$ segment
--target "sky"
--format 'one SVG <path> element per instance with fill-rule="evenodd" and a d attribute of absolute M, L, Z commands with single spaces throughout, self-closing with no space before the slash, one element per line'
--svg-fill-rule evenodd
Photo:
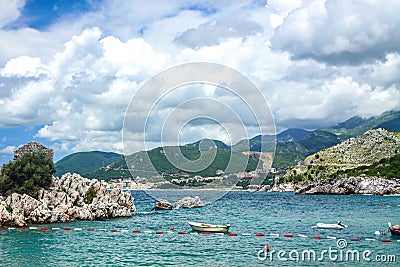
<path fill-rule="evenodd" d="M 146 81 L 158 73 L 180 64 L 195 62 L 211 62 L 225 65 L 247 76 L 259 89 L 268 103 L 278 132 L 287 128 L 315 129 L 335 125 L 353 116 L 369 117 L 400 108 L 400 0 L 356 0 L 252 0 L 233 1 L 219 0 L 134 0 L 130 1 L 108 0 L 0 0 L 0 117 L 0 163 L 10 160 L 14 149 L 32 140 L 38 141 L 55 150 L 55 161 L 73 152 L 99 150 L 123 153 L 124 148 L 121 135 L 126 111 L 131 100 Z M 187 115 L 179 104 L 197 97 L 211 99 L 235 108 L 235 113 L 246 114 L 246 107 L 241 108 L 240 101 L 221 87 L 208 85 L 195 85 L 177 89 L 160 101 L 150 120 L 153 124 L 146 129 L 153 148 L 161 143 L 192 142 L 204 137 L 218 139 L 232 144 L 245 137 L 236 130 L 245 127 L 250 138 L 258 133 L 250 121 L 237 124 L 229 120 L 232 116 L 224 116 L 223 109 L 215 109 L 217 120 L 202 118 L 184 123 L 180 121 L 169 127 L 177 130 L 164 140 L 158 139 L 160 127 L 150 127 L 164 120 L 171 110 Z M 191 110 L 194 117 L 212 106 L 192 105 Z M 140 101 L 144 103 L 159 93 L 150 89 Z M 243 97 L 250 97 L 251 92 L 243 91 Z M 137 135 L 143 134 L 143 129 L 137 129 Z"/>

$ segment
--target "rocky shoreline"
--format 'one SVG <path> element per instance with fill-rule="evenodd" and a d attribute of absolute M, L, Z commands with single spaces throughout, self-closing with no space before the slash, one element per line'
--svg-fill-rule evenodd
<path fill-rule="evenodd" d="M 29 224 L 40 224 L 72 221 L 77 220 L 102 220 L 120 217 L 130 217 L 132 212 L 136 212 L 136 208 L 133 203 L 134 199 L 129 192 L 124 192 L 120 189 L 107 190 L 107 185 L 95 179 L 90 179 L 84 178 L 77 174 L 72 174 L 68 173 L 59 178 L 53 177 L 53 184 L 49 190 L 42 189 L 36 199 L 24 194 L 13 193 L 7 197 L 0 197 L 0 225 L 9 226 L 25 226 Z"/>
<path fill-rule="evenodd" d="M 400 194 L 400 179 L 386 179 L 378 177 L 371 177 L 362 176 L 358 177 L 348 177 L 342 178 L 338 180 L 327 180 L 320 182 L 306 184 L 294 186 L 293 191 L 297 194 L 337 194 L 341 195 L 358 194 L 388 195 L 395 194 Z"/>

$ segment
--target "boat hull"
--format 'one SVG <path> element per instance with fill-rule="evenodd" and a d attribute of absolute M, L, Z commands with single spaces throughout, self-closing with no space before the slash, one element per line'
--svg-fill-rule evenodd
<path fill-rule="evenodd" d="M 335 229 L 339 230 L 347 228 L 347 226 L 346 225 L 342 226 L 337 224 L 329 224 L 321 223 L 317 223 L 317 225 L 315 226 L 313 226 L 313 228 L 322 229 Z"/>
<path fill-rule="evenodd" d="M 229 230 L 230 225 L 216 225 L 200 223 L 192 222 L 188 222 L 188 223 L 191 227 L 193 231 L 204 232 L 224 233 L 227 233 Z"/>

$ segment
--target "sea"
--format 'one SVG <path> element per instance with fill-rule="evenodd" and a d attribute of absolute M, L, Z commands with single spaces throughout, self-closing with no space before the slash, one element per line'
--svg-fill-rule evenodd
<path fill-rule="evenodd" d="M 60 224 L 42 225 L 33 225 L 25 229 L 8 229 L 0 231 L 0 266 L 210 266 L 400 266 L 400 240 L 387 233 L 389 223 L 400 224 L 400 196 L 348 195 L 297 195 L 290 193 L 204 190 L 159 190 L 157 191 L 131 191 L 134 197 L 137 210 L 131 218 L 121 218 L 102 221 L 78 221 Z M 165 198 L 171 201 L 175 201 L 185 196 L 200 196 L 207 204 L 200 208 L 151 211 L 156 198 Z M 231 225 L 230 234 L 209 234 L 192 232 L 188 221 Z M 318 223 L 336 223 L 339 221 L 348 226 L 347 230 L 317 229 L 311 228 Z"/>

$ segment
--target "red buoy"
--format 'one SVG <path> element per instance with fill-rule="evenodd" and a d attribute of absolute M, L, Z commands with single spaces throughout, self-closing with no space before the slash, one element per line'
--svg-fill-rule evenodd
<path fill-rule="evenodd" d="M 47 228 L 40 228 L 40 230 L 45 231 L 50 230 Z"/>
<path fill-rule="evenodd" d="M 233 232 L 231 233 L 229 233 L 228 236 L 237 236 L 237 233 Z"/>
<path fill-rule="evenodd" d="M 172 232 L 175 228 L 176 227 L 170 227 L 170 229 Z"/>
<path fill-rule="evenodd" d="M 317 235 L 318 236 L 313 236 L 313 238 L 317 239 L 321 239 L 321 236 Z"/>
<path fill-rule="evenodd" d="M 131 232 L 136 233 L 140 233 L 142 231 L 138 229 L 136 229 Z"/>
<path fill-rule="evenodd" d="M 266 235 L 262 233 L 258 233 L 256 234 L 255 235 L 255 236 L 260 237 L 264 236 Z"/>
<path fill-rule="evenodd" d="M 270 251 L 270 248 L 268 244 L 266 244 L 265 247 L 265 251 L 268 252 Z"/>
<path fill-rule="evenodd" d="M 18 230 L 22 230 L 26 229 L 26 226 L 22 226 L 18 228 Z"/>
<path fill-rule="evenodd" d="M 360 238 L 352 238 L 349 240 L 354 241 L 360 241 Z"/>
<path fill-rule="evenodd" d="M 110 232 L 117 232 L 119 231 L 115 229 L 111 229 L 113 230 L 110 230 Z"/>
<path fill-rule="evenodd" d="M 293 237 L 293 234 L 284 234 L 285 237 Z"/>
<path fill-rule="evenodd" d="M 383 239 L 380 241 L 385 242 L 392 242 L 392 240 L 390 239 Z"/>
<path fill-rule="evenodd" d="M 180 235 L 186 234 L 186 232 L 178 232 L 179 236 Z"/>
<path fill-rule="evenodd" d="M 70 230 L 72 229 L 67 227 L 65 228 L 63 229 L 65 230 Z"/>
<path fill-rule="evenodd" d="M 87 228 L 88 231 L 93 231 L 95 229 L 93 228 Z"/>
<path fill-rule="evenodd" d="M 165 232 L 161 231 L 157 231 L 156 234 L 163 234 Z"/>
<path fill-rule="evenodd" d="M 211 232 L 206 231 L 204 231 L 200 233 L 204 234 L 211 234 Z"/>

